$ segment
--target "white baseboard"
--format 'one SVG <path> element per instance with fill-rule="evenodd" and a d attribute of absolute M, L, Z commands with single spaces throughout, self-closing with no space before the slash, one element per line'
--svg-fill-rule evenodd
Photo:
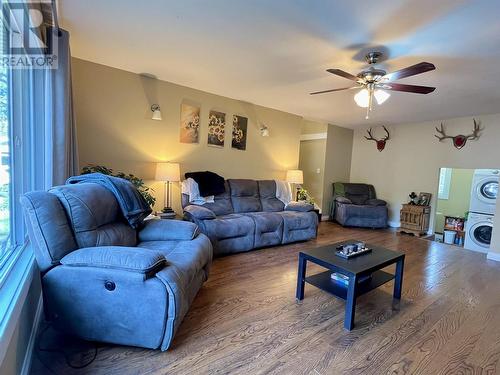
<path fill-rule="evenodd" d="M 500 263 L 500 253 L 494 252 L 488 252 L 487 257 L 487 259 L 495 261 L 499 261 Z"/>
<path fill-rule="evenodd" d="M 20 374 L 23 375 L 27 375 L 30 373 L 34 351 L 34 348 L 37 336 L 39 326 L 42 318 L 43 312 L 43 299 L 42 294 L 40 294 L 38 302 L 37 308 L 33 322 L 30 336 L 26 350 L 25 356 L 23 362 L 22 368 Z"/>
<path fill-rule="evenodd" d="M 321 217 L 321 221 L 328 221 L 330 218 L 330 216 L 328 215 L 322 215 Z"/>
<path fill-rule="evenodd" d="M 388 222 L 388 226 L 394 228 L 399 228 L 400 226 L 400 222 L 398 221 L 393 221 L 389 220 Z"/>

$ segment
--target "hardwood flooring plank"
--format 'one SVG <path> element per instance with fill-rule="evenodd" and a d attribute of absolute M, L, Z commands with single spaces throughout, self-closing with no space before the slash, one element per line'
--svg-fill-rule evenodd
<path fill-rule="evenodd" d="M 61 355 L 54 353 L 37 353 L 55 374 L 266 374 L 382 374 L 386 373 L 409 374 L 454 374 L 458 373 L 493 374 L 499 369 L 500 348 L 500 264 L 486 260 L 484 255 L 414 237 L 398 235 L 393 230 L 378 230 L 345 228 L 326 221 L 320 225 L 317 240 L 253 251 L 215 259 L 209 279 L 200 291 L 177 333 L 171 349 L 166 352 L 102 344 L 97 359 L 87 367 L 79 370 L 69 369 Z M 345 303 L 310 285 L 306 286 L 304 301 L 298 305 L 295 300 L 298 253 L 302 250 L 353 238 L 406 253 L 402 300 L 396 304 L 392 299 L 393 281 L 359 298 L 357 305 L 355 330 L 348 332 L 343 329 Z M 50 373 L 35 357 L 31 373 Z M 308 274 L 323 271 L 321 267 L 308 264 Z M 393 273 L 393 266 L 387 269 Z"/>

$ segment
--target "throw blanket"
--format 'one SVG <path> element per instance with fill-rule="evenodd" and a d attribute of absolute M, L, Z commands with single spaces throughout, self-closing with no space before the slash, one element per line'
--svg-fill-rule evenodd
<path fill-rule="evenodd" d="M 70 177 L 66 182 L 66 184 L 86 183 L 94 183 L 102 185 L 113 193 L 118 202 L 124 216 L 130 225 L 135 229 L 139 227 L 139 226 L 148 215 L 151 214 L 152 210 L 144 198 L 137 189 L 130 181 L 120 178 L 106 175 L 99 173 L 93 173 Z"/>
<path fill-rule="evenodd" d="M 197 205 L 202 205 L 206 203 L 214 203 L 214 195 L 203 197 L 200 194 L 198 185 L 193 178 L 188 178 L 181 182 L 181 188 L 182 194 L 186 194 L 190 203 Z"/>
<path fill-rule="evenodd" d="M 292 194 L 290 185 L 288 182 L 279 180 L 275 180 L 276 186 L 276 198 L 277 198 L 285 204 L 285 206 L 289 204 L 292 200 Z"/>
<path fill-rule="evenodd" d="M 190 172 L 185 174 L 185 179 L 191 178 L 195 180 L 198 185 L 199 191 L 201 197 L 208 197 L 208 196 L 221 194 L 225 192 L 225 182 L 224 178 L 220 176 L 213 172 L 206 171 L 204 172 Z"/>

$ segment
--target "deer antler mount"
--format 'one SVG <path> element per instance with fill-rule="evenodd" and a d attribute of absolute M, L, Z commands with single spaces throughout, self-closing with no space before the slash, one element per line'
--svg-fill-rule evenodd
<path fill-rule="evenodd" d="M 386 135 L 384 138 L 378 139 L 374 138 L 372 134 L 372 129 L 371 127 L 368 131 L 367 129 L 368 136 L 365 136 L 366 139 L 375 141 L 377 146 L 377 150 L 380 152 L 385 149 L 386 144 L 386 140 L 387 142 L 390 138 L 390 135 L 388 131 L 385 126 L 383 126 L 384 132 L 385 130 Z"/>
<path fill-rule="evenodd" d="M 436 134 L 435 137 L 439 139 L 440 142 L 446 139 L 452 139 L 455 148 L 460 149 L 464 147 L 468 140 L 476 140 L 480 137 L 480 133 L 483 129 L 480 128 L 480 124 L 473 118 L 474 127 L 473 125 L 473 130 L 472 134 L 466 135 L 458 134 L 460 135 L 452 136 L 446 135 L 445 130 L 442 122 L 439 128 L 435 128 L 439 135 Z"/>

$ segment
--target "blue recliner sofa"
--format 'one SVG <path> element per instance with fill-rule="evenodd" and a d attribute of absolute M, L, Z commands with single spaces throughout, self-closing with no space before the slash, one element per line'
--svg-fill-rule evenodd
<path fill-rule="evenodd" d="M 377 198 L 373 185 L 358 183 L 345 183 L 337 182 L 333 184 L 333 199 L 330 215 L 335 221 L 344 226 L 375 228 L 383 228 L 387 227 L 388 215 L 388 210 L 386 201 Z"/>
<path fill-rule="evenodd" d="M 91 182 L 55 187 L 47 192 L 31 192 L 21 198 L 29 235 L 42 276 L 45 315 L 58 329 L 88 340 L 165 350 L 169 348 L 175 333 L 198 291 L 207 279 L 212 258 L 212 247 L 208 238 L 199 232 L 198 226 L 190 222 L 169 220 L 146 220 L 140 230 L 133 229 L 125 220 L 114 195 L 103 186 Z"/>
<path fill-rule="evenodd" d="M 254 249 L 312 239 L 317 236 L 318 218 L 313 205 L 302 202 L 293 202 L 286 206 L 276 196 L 276 182 L 271 180 L 229 179 L 225 181 L 225 192 L 214 197 L 214 202 L 205 204 L 201 206 L 190 204 L 187 195 L 182 194 L 182 202 L 185 218 L 197 224 L 202 232 L 210 238 L 216 256 L 247 251 Z"/>

